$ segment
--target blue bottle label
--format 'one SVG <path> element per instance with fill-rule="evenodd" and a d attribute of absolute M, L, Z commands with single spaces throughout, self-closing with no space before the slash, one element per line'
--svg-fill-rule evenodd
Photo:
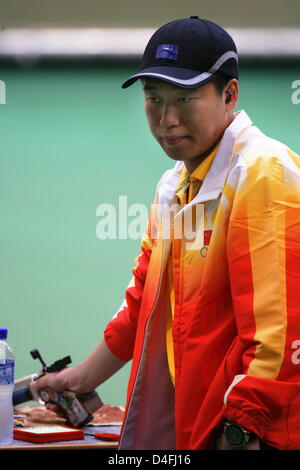
<path fill-rule="evenodd" d="M 11 360 L 0 361 L 0 385 L 14 384 L 14 361 L 10 359 Z"/>

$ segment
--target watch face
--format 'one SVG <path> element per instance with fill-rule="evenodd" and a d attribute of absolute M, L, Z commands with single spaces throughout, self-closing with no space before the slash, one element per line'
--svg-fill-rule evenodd
<path fill-rule="evenodd" d="M 245 436 L 243 431 L 240 427 L 233 424 L 229 424 L 224 431 L 224 434 L 228 442 L 233 446 L 241 446 L 244 444 Z"/>

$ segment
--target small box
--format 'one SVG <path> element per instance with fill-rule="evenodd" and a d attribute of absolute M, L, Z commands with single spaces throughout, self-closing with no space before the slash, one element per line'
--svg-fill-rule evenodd
<path fill-rule="evenodd" d="M 84 433 L 82 429 L 75 429 L 64 426 L 56 425 L 47 425 L 45 426 L 41 426 L 18 428 L 14 428 L 14 439 L 37 443 L 43 443 L 63 441 L 78 440 L 84 439 Z"/>

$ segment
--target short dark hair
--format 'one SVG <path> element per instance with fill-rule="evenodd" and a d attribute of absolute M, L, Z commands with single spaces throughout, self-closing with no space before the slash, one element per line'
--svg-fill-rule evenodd
<path fill-rule="evenodd" d="M 216 90 L 219 95 L 223 95 L 222 94 L 226 85 L 231 79 L 230 77 L 220 72 L 216 72 L 214 75 L 214 77 L 211 81 L 211 82 L 214 86 Z"/>

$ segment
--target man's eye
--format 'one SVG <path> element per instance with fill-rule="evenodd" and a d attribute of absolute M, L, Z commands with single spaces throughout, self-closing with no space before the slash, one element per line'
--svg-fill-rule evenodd
<path fill-rule="evenodd" d="M 146 100 L 151 102 L 152 103 L 159 103 L 160 101 L 161 100 L 157 97 L 147 97 Z"/>
<path fill-rule="evenodd" d="M 182 97 L 180 98 L 178 98 L 178 102 L 185 103 L 189 102 L 191 99 L 192 98 Z"/>

